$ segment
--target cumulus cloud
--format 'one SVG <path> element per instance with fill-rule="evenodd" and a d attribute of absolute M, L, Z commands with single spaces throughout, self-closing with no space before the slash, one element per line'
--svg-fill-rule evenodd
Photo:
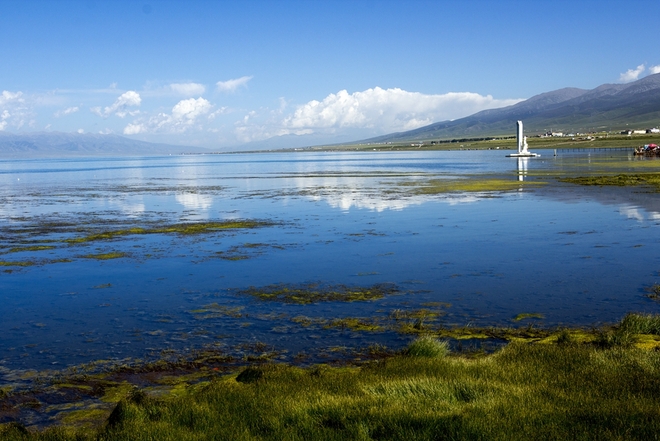
<path fill-rule="evenodd" d="M 495 99 L 491 96 L 468 92 L 455 92 L 443 94 L 427 94 L 406 91 L 399 88 L 385 89 L 376 87 L 365 91 L 350 93 L 344 90 L 329 95 L 320 101 L 313 100 L 296 107 L 294 111 L 286 113 L 284 107 L 259 114 L 251 112 L 235 124 L 235 134 L 240 142 L 258 141 L 281 135 L 330 135 L 334 136 L 351 133 L 356 137 L 365 136 L 375 136 L 381 134 L 414 129 L 440 121 L 451 120 L 467 116 L 482 110 L 507 106 L 520 102 L 520 99 Z"/>
<path fill-rule="evenodd" d="M 118 97 L 116 101 L 111 106 L 105 107 L 102 111 L 101 107 L 94 107 L 90 109 L 92 113 L 94 113 L 104 118 L 106 118 L 114 114 L 123 119 L 127 114 L 133 116 L 139 113 L 139 111 L 129 111 L 128 107 L 139 107 L 141 104 L 141 97 L 136 91 L 127 91 Z"/>
<path fill-rule="evenodd" d="M 236 79 L 232 79 L 225 81 L 218 81 L 216 84 L 217 90 L 221 92 L 232 92 L 236 91 L 239 87 L 246 87 L 248 82 L 254 77 L 252 76 L 244 76 Z"/>
<path fill-rule="evenodd" d="M 651 66 L 649 69 L 649 70 L 651 74 L 655 74 L 660 73 L 660 65 L 655 65 L 657 66 Z"/>
<path fill-rule="evenodd" d="M 625 72 L 620 74 L 619 81 L 623 83 L 631 82 L 639 79 L 641 75 L 646 69 L 644 64 L 641 64 L 634 69 L 630 69 Z"/>
<path fill-rule="evenodd" d="M 0 95 L 0 131 L 5 130 L 10 125 L 16 128 L 21 128 L 26 122 L 26 118 L 28 118 L 30 113 L 25 99 L 22 92 L 12 92 L 5 90 Z"/>
<path fill-rule="evenodd" d="M 345 90 L 329 95 L 321 101 L 312 100 L 296 109 L 294 113 L 284 119 L 283 128 L 294 133 L 301 130 L 312 131 L 331 128 L 370 128 L 389 132 L 413 129 L 439 121 L 450 120 L 470 115 L 484 109 L 502 107 L 514 104 L 520 101 L 516 99 L 498 100 L 489 95 L 485 96 L 476 93 L 466 92 L 439 94 L 433 95 L 406 91 L 398 88 L 386 89 L 376 87 L 363 91 L 350 94 Z"/>
<path fill-rule="evenodd" d="M 148 119 L 131 122 L 124 128 L 123 133 L 127 135 L 132 135 L 140 133 L 182 133 L 197 125 L 197 120 L 200 116 L 208 114 L 214 106 L 207 100 L 201 97 L 196 99 L 192 98 L 179 101 L 172 109 L 171 114 L 161 113 Z"/>
<path fill-rule="evenodd" d="M 59 118 L 59 117 L 67 115 L 78 112 L 79 111 L 79 107 L 75 106 L 77 107 L 69 107 L 65 109 L 58 111 L 54 113 L 54 116 Z"/>
<path fill-rule="evenodd" d="M 173 83 L 169 85 L 169 89 L 177 95 L 189 97 L 196 95 L 202 95 L 206 91 L 206 87 L 203 85 L 198 83 L 194 83 Z"/>

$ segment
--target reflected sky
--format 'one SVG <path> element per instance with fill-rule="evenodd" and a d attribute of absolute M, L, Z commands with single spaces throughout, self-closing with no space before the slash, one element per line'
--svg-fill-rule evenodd
<path fill-rule="evenodd" d="M 521 161 L 498 151 L 445 152 L 249 154 L 117 159 L 0 161 L 0 209 L 2 262 L 34 261 L 34 266 L 0 266 L 0 367 L 21 368 L 63 367 L 102 358 L 146 357 L 163 349 L 185 350 L 214 343 L 228 349 L 245 342 L 264 342 L 292 354 L 317 348 L 320 340 L 328 346 L 383 344 L 390 347 L 402 346 L 409 338 L 392 332 L 362 333 L 304 329 L 290 320 L 294 317 L 386 317 L 393 310 L 413 310 L 446 303 L 439 320 L 445 325 L 510 326 L 517 313 L 542 313 L 538 326 L 591 325 L 618 320 L 628 311 L 657 312 L 659 304 L 645 296 L 645 289 L 659 281 L 660 259 L 657 254 L 660 202 L 657 195 L 637 189 L 586 187 L 556 183 L 511 191 L 422 194 L 410 190 L 431 179 L 495 178 L 525 183 L 555 179 L 558 173 L 578 175 L 656 171 L 660 162 L 639 161 L 625 153 L 546 155 Z M 57 233 L 25 233 L 68 222 L 70 235 L 77 225 L 102 229 L 225 219 L 271 220 L 275 226 L 194 236 L 143 235 L 65 246 L 53 241 L 49 249 L 16 251 L 46 238 L 57 239 Z M 265 303 L 236 295 L 236 289 L 274 284 L 298 284 L 311 282 L 366 286 L 378 283 L 395 283 L 400 293 L 377 301 L 304 305 Z M 244 316 L 203 319 L 191 312 L 209 304 L 243 308 Z M 85 255 L 119 252 L 123 258 L 96 261 Z"/>

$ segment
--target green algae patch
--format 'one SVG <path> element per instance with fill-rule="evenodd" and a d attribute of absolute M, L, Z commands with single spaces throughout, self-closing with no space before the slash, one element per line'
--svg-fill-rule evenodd
<path fill-rule="evenodd" d="M 11 267 L 11 266 L 26 267 L 33 266 L 35 262 L 29 261 L 0 261 L 0 266 Z"/>
<path fill-rule="evenodd" d="M 195 235 L 226 230 L 249 229 L 274 225 L 272 222 L 249 220 L 233 220 L 231 221 L 191 223 L 186 223 L 176 224 L 158 227 L 136 227 L 118 230 L 105 231 L 75 238 L 65 239 L 64 242 L 70 244 L 75 244 L 116 239 L 122 237 L 134 235 L 159 234 Z"/>
<path fill-rule="evenodd" d="M 512 179 L 501 179 L 493 178 L 489 179 L 471 178 L 465 179 L 440 179 L 417 183 L 417 182 L 408 184 L 416 187 L 413 191 L 414 194 L 427 195 L 457 192 L 491 192 L 512 191 L 527 187 L 531 187 L 545 185 L 545 182 L 536 181 L 532 182 L 528 181 L 520 181 Z"/>
<path fill-rule="evenodd" d="M 630 187 L 628 186 L 638 187 L 642 186 L 651 187 L 655 192 L 660 192 L 660 173 L 641 173 L 639 174 L 623 174 L 580 177 L 570 177 L 560 178 L 559 181 L 562 182 L 586 186 L 607 186 Z"/>
<path fill-rule="evenodd" d="M 47 245 L 49 246 L 43 245 L 38 246 L 34 245 L 36 246 L 24 246 L 14 247 L 9 250 L 8 253 L 24 252 L 37 251 L 51 250 L 57 248 L 54 246 Z"/>
<path fill-rule="evenodd" d="M 122 252 L 107 252 L 109 253 L 92 254 L 82 255 L 83 258 L 99 260 L 108 260 L 122 258 L 127 257 L 127 254 Z"/>
<path fill-rule="evenodd" d="M 338 328 L 357 332 L 363 331 L 370 332 L 378 332 L 384 330 L 383 326 L 380 325 L 371 320 L 364 318 L 345 318 L 335 319 L 324 325 L 325 330 L 326 329 Z"/>
<path fill-rule="evenodd" d="M 301 285 L 291 285 L 277 284 L 258 288 L 254 287 L 237 291 L 238 295 L 246 295 L 262 301 L 275 301 L 284 303 L 301 304 L 309 304 L 323 302 L 344 302 L 367 301 L 379 299 L 398 292 L 397 286 L 390 284 L 379 284 L 368 287 L 351 287 L 343 285 L 333 285 L 327 286 L 315 284 Z"/>
<path fill-rule="evenodd" d="M 528 319 L 542 319 L 544 318 L 543 314 L 537 313 L 520 313 L 515 316 L 512 320 L 517 322 L 520 321 Z"/>
<path fill-rule="evenodd" d="M 236 318 L 240 318 L 245 315 L 241 311 L 245 308 L 242 306 L 237 306 L 235 307 L 223 305 L 216 303 L 212 303 L 201 308 L 189 311 L 194 315 L 195 319 L 200 320 L 213 319 L 227 317 Z"/>

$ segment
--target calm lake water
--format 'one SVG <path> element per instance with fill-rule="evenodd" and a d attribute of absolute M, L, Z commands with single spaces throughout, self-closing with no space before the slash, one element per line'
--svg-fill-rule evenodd
<path fill-rule="evenodd" d="M 629 188 L 582 187 L 554 182 L 555 176 L 660 170 L 660 161 L 638 160 L 625 152 L 544 154 L 520 163 L 498 151 L 250 154 L 135 158 L 0 161 L 0 370 L 62 368 L 95 360 L 157 357 L 165 349 L 182 351 L 209 346 L 235 354 L 267 346 L 285 360 L 377 344 L 398 348 L 413 338 L 386 326 L 370 331 L 328 324 L 346 317 L 383 322 L 426 310 L 430 326 L 525 326 L 592 325 L 617 321 L 627 312 L 658 312 L 660 304 L 646 296 L 646 289 L 660 281 L 660 201 L 657 194 Z M 366 287 L 384 283 L 398 291 L 377 300 L 357 302 L 323 302 L 305 305 L 259 300 L 240 291 L 274 284 Z M 275 223 L 267 226 L 193 235 L 167 234 L 129 234 L 74 244 L 63 240 L 101 232 L 193 222 L 221 221 L 246 218 Z M 524 186 L 507 191 L 424 194 L 414 190 L 433 180 L 452 180 L 466 178 L 549 184 Z M 519 313 L 537 314 L 539 318 L 513 322 Z"/>

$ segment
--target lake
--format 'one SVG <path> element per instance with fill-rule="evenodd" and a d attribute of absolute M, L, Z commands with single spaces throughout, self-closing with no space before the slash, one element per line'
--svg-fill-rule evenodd
<path fill-rule="evenodd" d="M 660 303 L 648 297 L 648 289 L 659 281 L 660 202 L 657 194 L 639 188 L 587 187 L 557 182 L 555 177 L 659 171 L 660 161 L 633 157 L 626 151 L 561 153 L 525 160 L 506 158 L 503 151 L 455 151 L 451 152 L 283 153 L 170 156 L 165 157 L 25 160 L 0 161 L 0 363 L 2 373 L 28 369 L 58 369 L 99 360 L 146 360 L 208 347 L 237 357 L 268 352 L 278 360 L 311 362 L 354 353 L 374 345 L 400 349 L 413 337 L 405 327 L 498 326 L 590 326 L 619 320 L 627 312 L 658 312 Z M 193 223 L 208 227 L 191 234 L 180 229 Z M 304 297 L 312 291 L 320 296 L 307 303 Z M 347 298 L 359 289 L 367 298 Z M 217 227 L 234 220 L 237 228 Z"/>

